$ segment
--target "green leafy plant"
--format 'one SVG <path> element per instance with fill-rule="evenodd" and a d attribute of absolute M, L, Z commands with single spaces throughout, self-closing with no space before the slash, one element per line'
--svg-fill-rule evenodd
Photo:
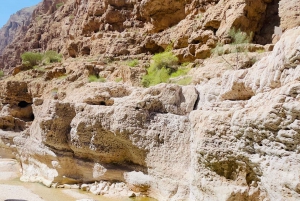
<path fill-rule="evenodd" d="M 243 32 L 239 29 L 231 28 L 233 29 L 230 29 L 228 34 L 231 38 L 232 40 L 232 44 L 237 45 L 237 44 L 250 43 L 253 33 L 250 33 L 250 35 L 246 34 L 248 33 Z"/>
<path fill-rule="evenodd" d="M 58 52 L 56 52 L 52 50 L 48 50 L 50 51 L 46 51 L 43 56 L 43 59 L 44 63 L 47 63 L 45 64 L 50 63 L 61 62 L 62 58 L 62 55 L 57 53 Z"/>
<path fill-rule="evenodd" d="M 0 78 L 4 76 L 4 71 L 2 70 L 0 70 Z"/>
<path fill-rule="evenodd" d="M 142 82 L 142 86 L 147 87 L 152 86 L 163 82 L 167 82 L 169 80 L 170 76 L 173 72 L 177 70 L 177 67 L 174 66 L 178 63 L 178 59 L 171 51 L 167 50 L 167 51 L 161 53 L 155 54 L 152 58 L 150 66 L 147 70 L 148 74 L 143 77 Z"/>
<path fill-rule="evenodd" d="M 22 61 L 22 63 L 28 67 L 32 67 L 39 64 L 42 60 L 43 56 L 41 53 L 27 52 L 26 52 L 21 55 Z"/>
<path fill-rule="evenodd" d="M 155 54 L 152 58 L 150 66 L 147 70 L 147 75 L 143 76 L 142 83 L 143 86 L 146 87 L 152 86 L 161 83 L 166 82 L 164 83 L 169 82 L 170 78 L 172 78 L 177 77 L 185 75 L 189 72 L 190 68 L 187 67 L 188 64 L 180 66 L 178 66 L 178 59 L 168 48 L 167 51 L 161 53 Z"/>
<path fill-rule="evenodd" d="M 186 67 L 180 67 L 176 70 L 178 71 L 173 72 L 170 77 L 172 78 L 181 76 L 185 75 L 189 72 L 190 68 Z"/>
<path fill-rule="evenodd" d="M 100 76 L 92 75 L 91 74 L 88 78 L 88 81 L 91 82 L 105 82 L 106 80 L 106 79 Z"/>
<path fill-rule="evenodd" d="M 132 60 L 127 61 L 127 65 L 131 67 L 136 67 L 139 63 L 140 62 L 136 59 Z"/>

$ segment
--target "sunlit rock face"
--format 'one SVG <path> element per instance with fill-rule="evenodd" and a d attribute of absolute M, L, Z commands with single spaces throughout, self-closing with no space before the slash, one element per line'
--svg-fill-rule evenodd
<path fill-rule="evenodd" d="M 251 39 L 254 43 L 263 45 L 278 41 L 279 37 L 274 28 L 278 26 L 282 32 L 299 25 L 298 13 L 297 0 L 292 3 L 288 3 L 282 0 L 232 0 L 228 1 L 212 0 L 168 0 L 163 2 L 156 0 L 129 1 L 91 0 L 82 1 L 60 0 L 51 1 L 43 0 L 33 12 L 31 20 L 26 22 L 24 26 L 17 25 L 21 30 L 12 35 L 15 39 L 10 45 L 3 49 L 0 64 L 0 68 L 12 69 L 21 63 L 20 55 L 26 51 L 34 51 L 43 52 L 47 50 L 54 50 L 63 54 L 65 58 L 71 57 L 92 56 L 107 58 L 144 57 L 149 54 L 160 52 L 167 48 L 172 46 L 174 52 L 181 62 L 189 62 L 199 59 L 205 59 L 211 57 L 211 51 L 220 42 L 230 44 L 229 31 L 234 28 L 252 35 Z M 16 23 L 11 23 L 13 27 L 17 26 Z"/>
<path fill-rule="evenodd" d="M 65 1 L 57 6 L 58 1 L 44 1 L 32 14 L 35 18 L 23 39 L 6 50 L 5 54 L 18 57 L 14 51 L 55 49 L 64 54 L 65 60 L 61 63 L 46 65 L 45 69 L 19 70 L 15 74 L 0 81 L 0 147 L 12 158 L 17 158 L 22 166 L 22 180 L 42 183 L 48 186 L 57 187 L 69 184 L 84 184 L 80 187 L 96 194 L 119 195 L 128 195 L 133 193 L 150 196 L 160 200 L 222 201 L 245 200 L 299 200 L 299 142 L 300 122 L 299 118 L 300 68 L 300 27 L 285 24 L 289 18 L 281 1 L 277 4 L 271 1 L 168 1 L 161 3 L 154 1 L 91 1 Z M 139 58 L 142 64 L 149 65 L 149 54 L 164 51 L 171 43 L 181 62 L 198 60 L 188 74 L 195 80 L 194 85 L 183 86 L 167 83 L 147 88 L 139 88 L 141 77 L 147 73 L 144 66 L 133 67 L 126 66 L 121 58 Z M 255 32 L 254 41 L 272 35 L 269 29 L 262 30 L 262 24 L 275 13 L 277 6 L 281 17 L 278 25 L 284 33 L 274 47 L 274 51 L 259 53 L 270 47 L 257 44 L 244 45 L 251 52 L 229 54 L 222 57 L 208 58 L 217 42 L 229 43 L 228 32 L 233 26 L 248 32 Z M 88 77 L 95 74 L 105 77 L 106 82 L 89 82 Z M 233 47 L 228 44 L 223 47 L 229 53 Z M 237 56 L 240 68 L 233 68 Z M 92 61 L 84 60 L 87 56 L 96 56 Z M 123 82 L 115 81 L 120 76 Z M 108 61 L 111 56 L 116 62 Z M 271 12 L 264 17 L 264 11 Z M 176 13 L 174 18 L 168 17 Z M 251 59 L 256 60 L 249 65 Z"/>

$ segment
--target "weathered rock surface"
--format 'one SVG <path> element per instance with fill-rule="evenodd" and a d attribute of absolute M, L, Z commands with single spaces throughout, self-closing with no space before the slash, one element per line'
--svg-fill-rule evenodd
<path fill-rule="evenodd" d="M 299 11 L 296 6 L 292 8 L 285 0 L 278 1 L 264 0 L 253 1 L 245 0 L 205 0 L 131 1 L 119 0 L 53 1 L 45 0 L 34 11 L 31 23 L 26 30 L 21 30 L 12 44 L 4 50 L 1 67 L 10 68 L 17 64 L 21 53 L 28 50 L 41 51 L 54 49 L 65 55 L 64 62 L 26 71 L 15 70 L 15 74 L 0 81 L 0 147 L 10 151 L 8 156 L 17 158 L 22 165 L 22 181 L 41 182 L 49 187 L 79 188 L 96 194 L 117 195 L 147 195 L 160 200 L 210 200 L 214 201 L 247 200 L 300 200 L 299 154 L 300 126 L 299 114 L 300 72 L 300 28 L 296 17 Z M 144 67 L 152 54 L 166 49 L 170 44 L 181 62 L 197 60 L 196 65 L 189 73 L 195 85 L 183 86 L 172 84 L 161 84 L 147 89 L 139 87 L 141 76 L 146 73 Z M 265 50 L 271 50 L 272 46 L 255 44 L 243 45 L 250 53 L 234 53 L 232 45 L 223 45 L 225 55 L 207 59 L 218 42 L 229 43 L 228 31 L 234 27 L 249 33 L 254 32 L 254 41 L 262 44 L 271 43 L 275 25 L 281 27 L 284 33 L 272 52 L 258 53 Z M 132 68 L 123 62 L 134 58 L 139 60 L 139 66 Z M 101 77 L 103 82 L 88 82 L 89 75 Z M 264 26 L 271 17 L 277 17 L 271 24 Z M 83 61 L 81 56 L 88 56 L 93 59 Z M 241 46 L 236 45 L 235 50 Z"/>
<path fill-rule="evenodd" d="M 1 81 L 1 136 L 1 147 L 14 151 L 22 164 L 22 180 L 41 182 L 48 186 L 63 186 L 69 188 L 78 183 L 87 183 L 80 188 L 99 194 L 126 194 L 147 195 L 160 200 L 295 200 L 300 199 L 299 188 L 299 129 L 299 86 L 300 67 L 299 63 L 300 27 L 286 31 L 272 52 L 265 53 L 263 58 L 250 67 L 233 70 L 225 63 L 216 62 L 219 58 L 208 59 L 190 72 L 198 84 L 194 86 L 181 86 L 170 84 L 161 84 L 147 89 L 135 87 L 129 74 L 123 83 L 113 83 L 115 64 L 99 66 L 99 61 L 76 66 L 71 61 L 47 67 L 46 72 L 34 70 L 23 72 Z M 108 82 L 87 82 L 87 77 L 91 74 L 99 74 L 103 71 L 110 71 L 107 75 Z M 62 78 L 58 72 L 62 70 L 66 76 Z M 225 56 L 230 59 L 230 54 Z"/>
<path fill-rule="evenodd" d="M 298 19 L 299 11 L 296 0 L 291 3 L 281 0 L 237 0 L 207 0 L 203 1 L 193 0 L 170 0 L 161 2 L 157 0 L 130 1 L 90 0 L 83 1 L 59 0 L 52 1 L 44 0 L 35 10 L 29 27 L 17 34 L 15 41 L 3 51 L 3 56 L 0 60 L 0 68 L 9 69 L 20 63 L 20 54 L 26 51 L 38 51 L 55 50 L 63 54 L 65 58 L 83 56 L 97 56 L 101 58 L 121 58 L 128 57 L 133 58 L 159 52 L 171 46 L 181 62 L 209 58 L 212 50 L 218 42 L 230 43 L 231 39 L 228 35 L 230 29 L 235 28 L 247 33 L 253 33 L 253 41 L 264 45 L 278 40 L 273 40 L 274 26 L 280 26 L 284 31 L 299 25 Z"/>

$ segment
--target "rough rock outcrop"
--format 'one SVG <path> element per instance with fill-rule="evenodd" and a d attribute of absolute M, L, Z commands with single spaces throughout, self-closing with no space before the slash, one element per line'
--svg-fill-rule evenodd
<path fill-rule="evenodd" d="M 44 0 L 34 12 L 33 17 L 28 29 L 20 34 L 11 46 L 6 48 L 0 61 L 0 68 L 14 68 L 20 61 L 20 53 L 27 51 L 38 51 L 55 50 L 63 54 L 66 58 L 92 55 L 100 57 L 119 58 L 142 56 L 159 52 L 171 46 L 181 62 L 209 58 L 212 50 L 218 42 L 230 43 L 232 39 L 227 35 L 230 29 L 235 28 L 247 33 L 253 33 L 254 42 L 265 45 L 273 42 L 272 37 L 274 33 L 274 26 L 281 26 L 284 31 L 299 25 L 298 21 L 295 16 L 300 15 L 297 7 L 291 8 L 287 5 L 297 5 L 297 0 L 292 4 L 281 0 L 278 5 L 278 0 L 237 0 L 207 0 L 203 1 L 191 0 L 187 1 L 181 0 L 155 1 L 151 0 L 133 1 L 87 0 L 83 1 L 59 0 L 52 1 Z"/>
<path fill-rule="evenodd" d="M 217 58 L 205 61 L 202 65 L 195 68 L 191 72 L 200 82 L 195 86 L 181 86 L 170 84 L 162 84 L 146 89 L 114 82 L 87 82 L 87 76 L 97 71 L 89 65 L 83 66 L 84 70 L 71 63 L 56 64 L 65 69 L 66 77 L 62 78 L 54 76 L 47 78 L 50 71 L 56 72 L 57 66 L 49 66 L 45 73 L 33 70 L 20 73 L 1 82 L 2 89 L 0 94 L 1 102 L 1 147 L 14 151 L 22 164 L 22 180 L 43 182 L 46 186 L 59 186 L 63 184 L 88 183 L 81 186 L 82 190 L 89 190 L 97 194 L 122 194 L 120 189 L 150 196 L 162 201 L 167 200 L 296 200 L 300 199 L 299 188 L 299 136 L 300 130 L 299 121 L 299 79 L 300 73 L 299 56 L 300 26 L 287 31 L 275 46 L 274 51 L 269 53 L 250 68 L 237 70 L 230 69 L 225 63 L 214 65 Z M 28 108 L 27 113 L 32 115 L 31 120 L 22 116 L 24 108 Z M 112 67 L 107 64 L 99 73 Z M 18 127 L 19 122 L 23 122 L 22 127 Z"/>

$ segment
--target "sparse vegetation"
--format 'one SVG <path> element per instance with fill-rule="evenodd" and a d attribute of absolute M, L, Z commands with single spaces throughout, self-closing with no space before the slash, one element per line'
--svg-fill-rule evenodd
<path fill-rule="evenodd" d="M 236 53 L 236 64 L 232 64 L 227 60 L 224 57 L 225 51 L 222 43 L 218 43 L 216 47 L 212 50 L 212 54 L 215 55 L 221 56 L 224 61 L 231 66 L 231 68 L 235 69 L 235 70 L 239 69 L 240 64 L 239 63 L 239 53 L 242 52 L 247 52 L 246 46 L 242 44 L 250 43 L 253 33 L 250 33 L 250 35 L 247 35 L 247 33 L 243 32 L 239 29 L 232 28 L 234 29 L 230 29 L 229 33 L 228 33 L 232 41 L 231 43 L 234 47 L 232 52 L 230 53 Z"/>
<path fill-rule="evenodd" d="M 166 51 L 161 53 L 159 53 L 153 56 L 150 66 L 147 70 L 148 74 L 143 77 L 142 81 L 142 85 L 145 87 L 153 86 L 154 85 L 165 82 L 169 82 L 170 77 L 171 78 L 178 77 L 184 75 L 186 75 L 190 69 L 188 67 L 184 66 L 178 66 L 178 58 L 169 50 Z"/>
<path fill-rule="evenodd" d="M 0 78 L 4 76 L 4 71 L 2 70 L 0 70 Z"/>
<path fill-rule="evenodd" d="M 136 59 L 132 60 L 127 61 L 127 65 L 131 67 L 136 67 L 139 63 L 140 62 Z"/>
<path fill-rule="evenodd" d="M 232 40 L 232 44 L 237 45 L 237 44 L 250 43 L 253 33 L 250 33 L 250 35 L 247 35 L 247 33 L 243 32 L 239 29 L 232 28 L 229 32 L 229 36 L 230 36 Z"/>
<path fill-rule="evenodd" d="M 72 20 L 75 18 L 73 14 L 69 16 L 69 19 Z"/>
<path fill-rule="evenodd" d="M 182 66 L 178 68 L 177 71 L 176 71 L 171 74 L 171 78 L 177 77 L 185 75 L 189 72 L 190 68 L 186 67 L 182 67 Z"/>
<path fill-rule="evenodd" d="M 52 63 L 61 62 L 62 59 L 62 55 L 57 53 L 58 52 L 56 52 L 52 50 L 48 50 L 50 51 L 46 51 L 43 56 L 43 59 L 44 63 L 49 64 L 47 63 Z"/>
<path fill-rule="evenodd" d="M 40 53 L 30 52 L 26 52 L 21 55 L 22 60 L 22 64 L 28 67 L 32 67 L 37 65 L 42 61 L 43 55 Z"/>
<path fill-rule="evenodd" d="M 91 82 L 105 82 L 106 80 L 106 79 L 100 76 L 92 75 L 91 74 L 88 78 L 88 81 Z"/>
<path fill-rule="evenodd" d="M 36 52 L 26 52 L 21 55 L 22 60 L 22 64 L 26 66 L 26 67 L 33 68 L 33 67 L 38 65 L 43 61 L 44 64 L 47 64 L 56 62 L 60 62 L 62 59 L 62 55 L 52 50 L 45 52 L 44 54 Z"/>

